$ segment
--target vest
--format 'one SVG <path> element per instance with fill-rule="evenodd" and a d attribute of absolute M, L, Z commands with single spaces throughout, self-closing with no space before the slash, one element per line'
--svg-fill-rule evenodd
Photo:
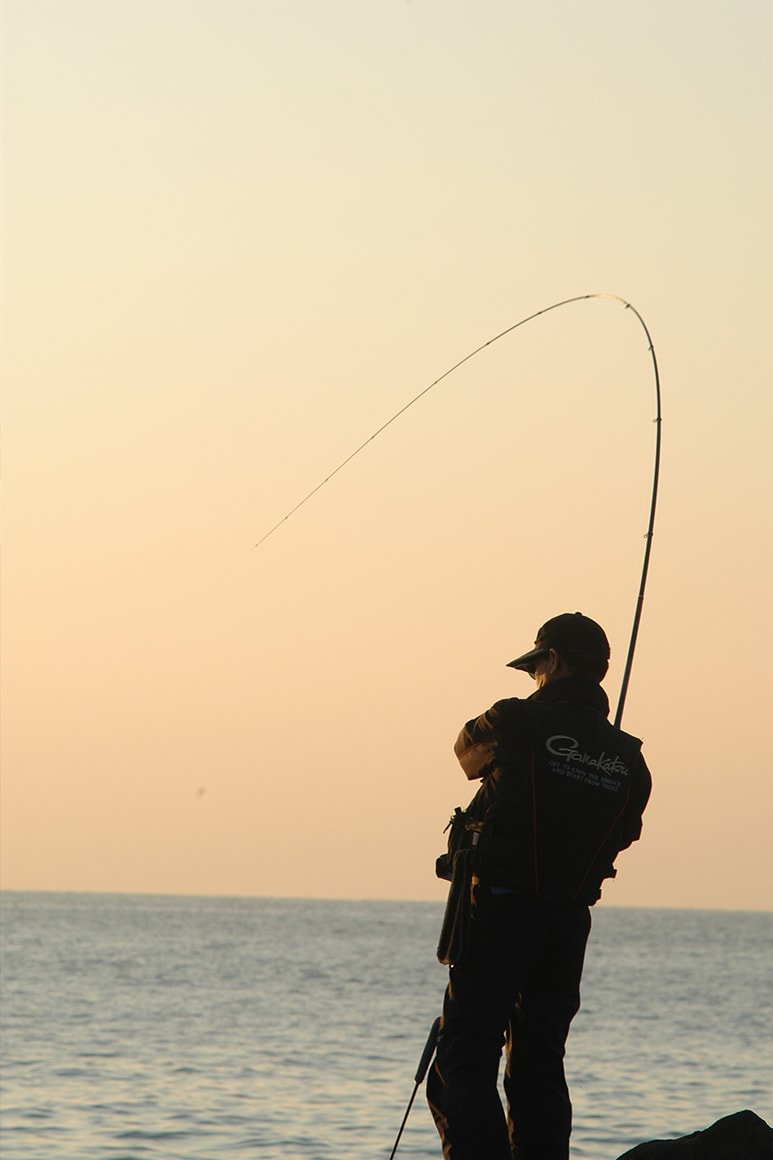
<path fill-rule="evenodd" d="M 639 770 L 641 741 L 613 726 L 600 714 L 579 703 L 526 701 L 524 705 L 531 730 L 531 747 L 527 769 L 519 771 L 517 792 L 506 793 L 491 805 L 484 816 L 476 853 L 477 871 L 482 880 L 534 894 L 558 906 L 574 903 L 593 904 L 600 896 L 602 879 L 616 875 L 612 862 L 624 845 L 622 820 Z"/>

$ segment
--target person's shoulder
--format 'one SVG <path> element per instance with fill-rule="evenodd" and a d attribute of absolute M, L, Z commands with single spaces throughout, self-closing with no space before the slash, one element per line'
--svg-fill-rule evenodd
<path fill-rule="evenodd" d="M 528 728 L 528 704 L 526 700 L 518 697 L 510 697 L 498 701 L 486 712 L 485 717 L 489 726 L 498 732 L 522 731 Z"/>
<path fill-rule="evenodd" d="M 458 744 L 465 746 L 469 744 L 471 740 L 496 733 L 503 729 L 516 726 L 526 720 L 526 714 L 525 701 L 519 698 L 506 698 L 496 702 L 488 709 L 477 717 L 467 722 L 460 736 Z"/>
<path fill-rule="evenodd" d="M 491 715 L 502 720 L 515 719 L 513 718 L 523 719 L 527 711 L 527 703 L 525 699 L 516 697 L 510 697 L 498 701 L 487 711 Z"/>

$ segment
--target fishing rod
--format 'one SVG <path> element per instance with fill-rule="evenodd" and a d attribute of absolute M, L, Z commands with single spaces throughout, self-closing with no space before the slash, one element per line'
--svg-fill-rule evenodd
<path fill-rule="evenodd" d="M 641 326 L 646 336 L 653 369 L 656 398 L 656 415 L 655 420 L 656 434 L 652 484 L 648 525 L 645 535 L 645 548 L 642 568 L 627 656 L 614 722 L 615 727 L 620 727 L 630 678 L 643 608 L 645 591 L 649 568 L 657 503 L 660 469 L 662 421 L 661 394 L 659 371 L 653 342 L 645 322 L 640 314 L 631 304 L 626 302 L 625 307 L 631 310 Z"/>
<path fill-rule="evenodd" d="M 539 317 L 573 303 L 595 299 L 616 302 L 632 312 L 643 330 L 646 337 L 654 373 L 656 400 L 656 434 L 653 476 L 648 525 L 645 537 L 645 550 L 626 662 L 614 722 L 615 726 L 620 727 L 628 688 L 643 609 L 644 597 L 650 562 L 660 473 L 662 415 L 660 381 L 657 360 L 651 336 L 642 316 L 632 304 L 618 295 L 603 293 L 590 293 L 561 300 L 531 314 L 509 326 L 468 353 L 412 398 L 357 447 L 262 536 L 253 546 L 253 550 L 259 548 L 286 522 L 358 455 L 393 423 L 436 386 L 480 353 L 514 331 Z"/>
<path fill-rule="evenodd" d="M 509 326 L 474 349 L 455 363 L 405 404 L 345 458 L 257 541 L 252 548 L 257 549 L 360 453 L 393 423 L 436 386 L 477 355 L 517 329 L 543 315 L 576 302 L 598 299 L 616 302 L 632 312 L 645 334 L 654 374 L 656 401 L 656 433 L 652 485 L 643 563 L 637 594 L 632 628 L 614 723 L 616 727 L 620 727 L 632 668 L 642 614 L 653 540 L 660 472 L 662 418 L 660 376 L 653 341 L 643 317 L 631 303 L 616 295 L 604 293 L 590 293 L 561 300 L 533 313 Z M 434 1056 L 439 1038 L 442 1033 L 442 1021 L 439 1016 L 432 1024 L 414 1079 L 414 1086 L 388 1160 L 394 1160 L 403 1132 L 419 1088 L 425 1077 Z"/>

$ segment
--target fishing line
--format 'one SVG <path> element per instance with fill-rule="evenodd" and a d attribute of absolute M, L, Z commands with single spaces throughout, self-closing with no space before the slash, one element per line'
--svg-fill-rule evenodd
<path fill-rule="evenodd" d="M 385 430 L 416 403 L 455 371 L 486 349 L 525 324 L 552 311 L 576 302 L 597 299 L 616 302 L 633 313 L 646 336 L 654 373 L 656 397 L 656 433 L 654 463 L 649 518 L 645 541 L 644 559 L 638 591 L 631 635 L 614 724 L 619 727 L 627 693 L 643 608 L 644 596 L 650 561 L 659 481 L 662 425 L 660 379 L 654 346 L 648 329 L 641 315 L 631 303 L 616 295 L 604 293 L 591 293 L 565 299 L 550 305 L 514 323 L 468 353 L 406 403 L 344 459 L 253 545 L 253 550 L 258 548 Z"/>

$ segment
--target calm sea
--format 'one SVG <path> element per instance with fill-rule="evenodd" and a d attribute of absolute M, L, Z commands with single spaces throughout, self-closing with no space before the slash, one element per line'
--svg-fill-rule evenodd
<path fill-rule="evenodd" d="M 413 1087 L 413 1075 L 432 1021 L 439 1011 L 446 974 L 433 957 L 442 909 L 437 904 L 108 895 L 7 893 L 2 896 L 2 1160 L 234 1160 L 254 1155 L 266 1160 L 386 1160 Z M 626 909 L 596 908 L 584 982 L 583 1003 L 568 1042 L 568 1070 L 575 1111 L 572 1157 L 611 1160 L 643 1139 L 685 1134 L 745 1107 L 773 1121 L 773 914 Z M 412 1112 L 397 1156 L 439 1158 L 438 1141 L 421 1091 Z"/>

